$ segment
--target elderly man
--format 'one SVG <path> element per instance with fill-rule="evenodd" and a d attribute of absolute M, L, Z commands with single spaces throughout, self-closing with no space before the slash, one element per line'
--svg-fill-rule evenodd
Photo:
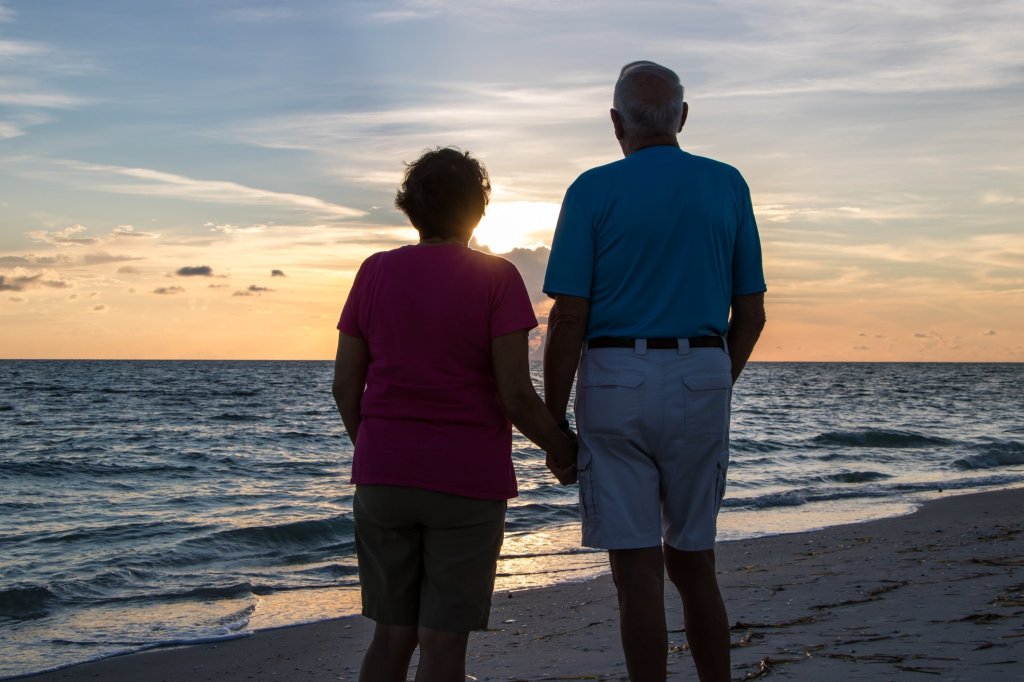
<path fill-rule="evenodd" d="M 625 159 L 586 171 L 567 190 L 556 230 L 543 290 L 554 298 L 545 351 L 546 405 L 567 430 L 566 411 L 574 376 L 579 368 L 575 413 L 580 445 L 577 461 L 584 545 L 609 549 L 609 560 L 619 599 L 621 636 L 629 675 L 635 682 L 666 679 L 667 641 L 664 601 L 664 570 L 682 597 L 687 637 L 701 681 L 730 679 L 729 623 L 716 579 L 714 547 L 717 516 L 725 489 L 731 392 L 764 326 L 764 283 L 759 240 L 748 188 L 739 172 L 728 165 L 681 151 L 677 139 L 689 112 L 678 77 L 669 69 L 643 60 L 623 67 L 616 85 L 611 120 Z"/>

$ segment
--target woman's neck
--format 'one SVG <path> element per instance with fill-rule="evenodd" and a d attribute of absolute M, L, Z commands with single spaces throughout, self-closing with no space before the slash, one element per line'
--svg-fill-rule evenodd
<path fill-rule="evenodd" d="M 453 237 L 446 238 L 434 237 L 422 238 L 419 242 L 420 245 L 446 245 L 444 244 L 457 245 L 467 247 L 468 245 L 468 239 Z"/>

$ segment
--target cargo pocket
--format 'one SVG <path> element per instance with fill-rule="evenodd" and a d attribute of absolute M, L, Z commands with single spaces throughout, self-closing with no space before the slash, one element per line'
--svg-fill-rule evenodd
<path fill-rule="evenodd" d="M 715 512 L 716 516 L 720 511 L 724 498 L 726 489 L 727 463 L 719 461 L 716 468 L 715 495 Z"/>
<path fill-rule="evenodd" d="M 642 419 L 643 387 L 643 374 L 636 372 L 617 372 L 605 374 L 596 372 L 581 378 L 577 399 L 577 414 L 580 421 L 580 429 L 588 435 L 601 434 L 612 434 L 618 436 L 627 436 L 640 426 Z"/>
<path fill-rule="evenodd" d="M 592 456 L 590 450 L 585 447 L 580 447 L 578 451 L 577 466 L 577 476 L 579 491 L 580 512 L 583 517 L 590 520 L 596 519 L 596 507 L 593 493 L 592 474 Z"/>
<path fill-rule="evenodd" d="M 705 440 L 725 440 L 728 433 L 732 380 L 729 372 L 712 374 L 688 376 L 683 378 L 684 388 L 684 426 L 687 438 Z"/>

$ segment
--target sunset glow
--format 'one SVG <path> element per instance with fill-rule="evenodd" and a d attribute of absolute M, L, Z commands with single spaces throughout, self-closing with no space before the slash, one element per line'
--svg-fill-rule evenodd
<path fill-rule="evenodd" d="M 520 201 L 504 203 L 493 202 L 488 207 L 485 215 L 474 233 L 476 241 L 496 253 L 505 253 L 516 248 L 532 249 L 549 245 L 559 213 L 559 205 L 553 203 Z"/>
<path fill-rule="evenodd" d="M 580 171 L 622 157 L 607 117 L 615 77 L 622 64 L 639 58 L 659 61 L 679 71 L 691 109 L 680 141 L 687 151 L 720 159 L 741 169 L 750 186 L 764 246 L 769 324 L 755 360 L 1024 361 L 1024 184 L 1020 34 L 1024 33 L 1024 5 L 1001 0 L 964 9 L 952 0 L 916 7 L 784 1 L 763 6 L 742 2 L 686 5 L 664 0 L 628 7 L 620 3 L 438 2 L 335 3 L 324 0 L 280 6 L 249 0 L 198 4 L 0 0 L 0 107 L 0 358 L 331 358 L 337 317 L 359 263 L 369 254 L 415 241 L 416 235 L 392 203 L 404 166 L 427 148 L 451 144 L 470 151 L 487 165 L 495 190 L 475 243 L 517 263 L 542 313 L 541 276 L 562 195 Z"/>

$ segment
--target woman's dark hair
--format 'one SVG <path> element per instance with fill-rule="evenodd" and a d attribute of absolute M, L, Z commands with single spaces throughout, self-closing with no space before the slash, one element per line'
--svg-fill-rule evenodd
<path fill-rule="evenodd" d="M 483 165 L 467 153 L 451 147 L 428 150 L 419 159 L 407 165 L 402 184 L 396 196 L 395 206 L 404 212 L 423 238 L 443 238 L 467 236 L 480 220 L 488 203 L 491 190 L 488 174 Z"/>

